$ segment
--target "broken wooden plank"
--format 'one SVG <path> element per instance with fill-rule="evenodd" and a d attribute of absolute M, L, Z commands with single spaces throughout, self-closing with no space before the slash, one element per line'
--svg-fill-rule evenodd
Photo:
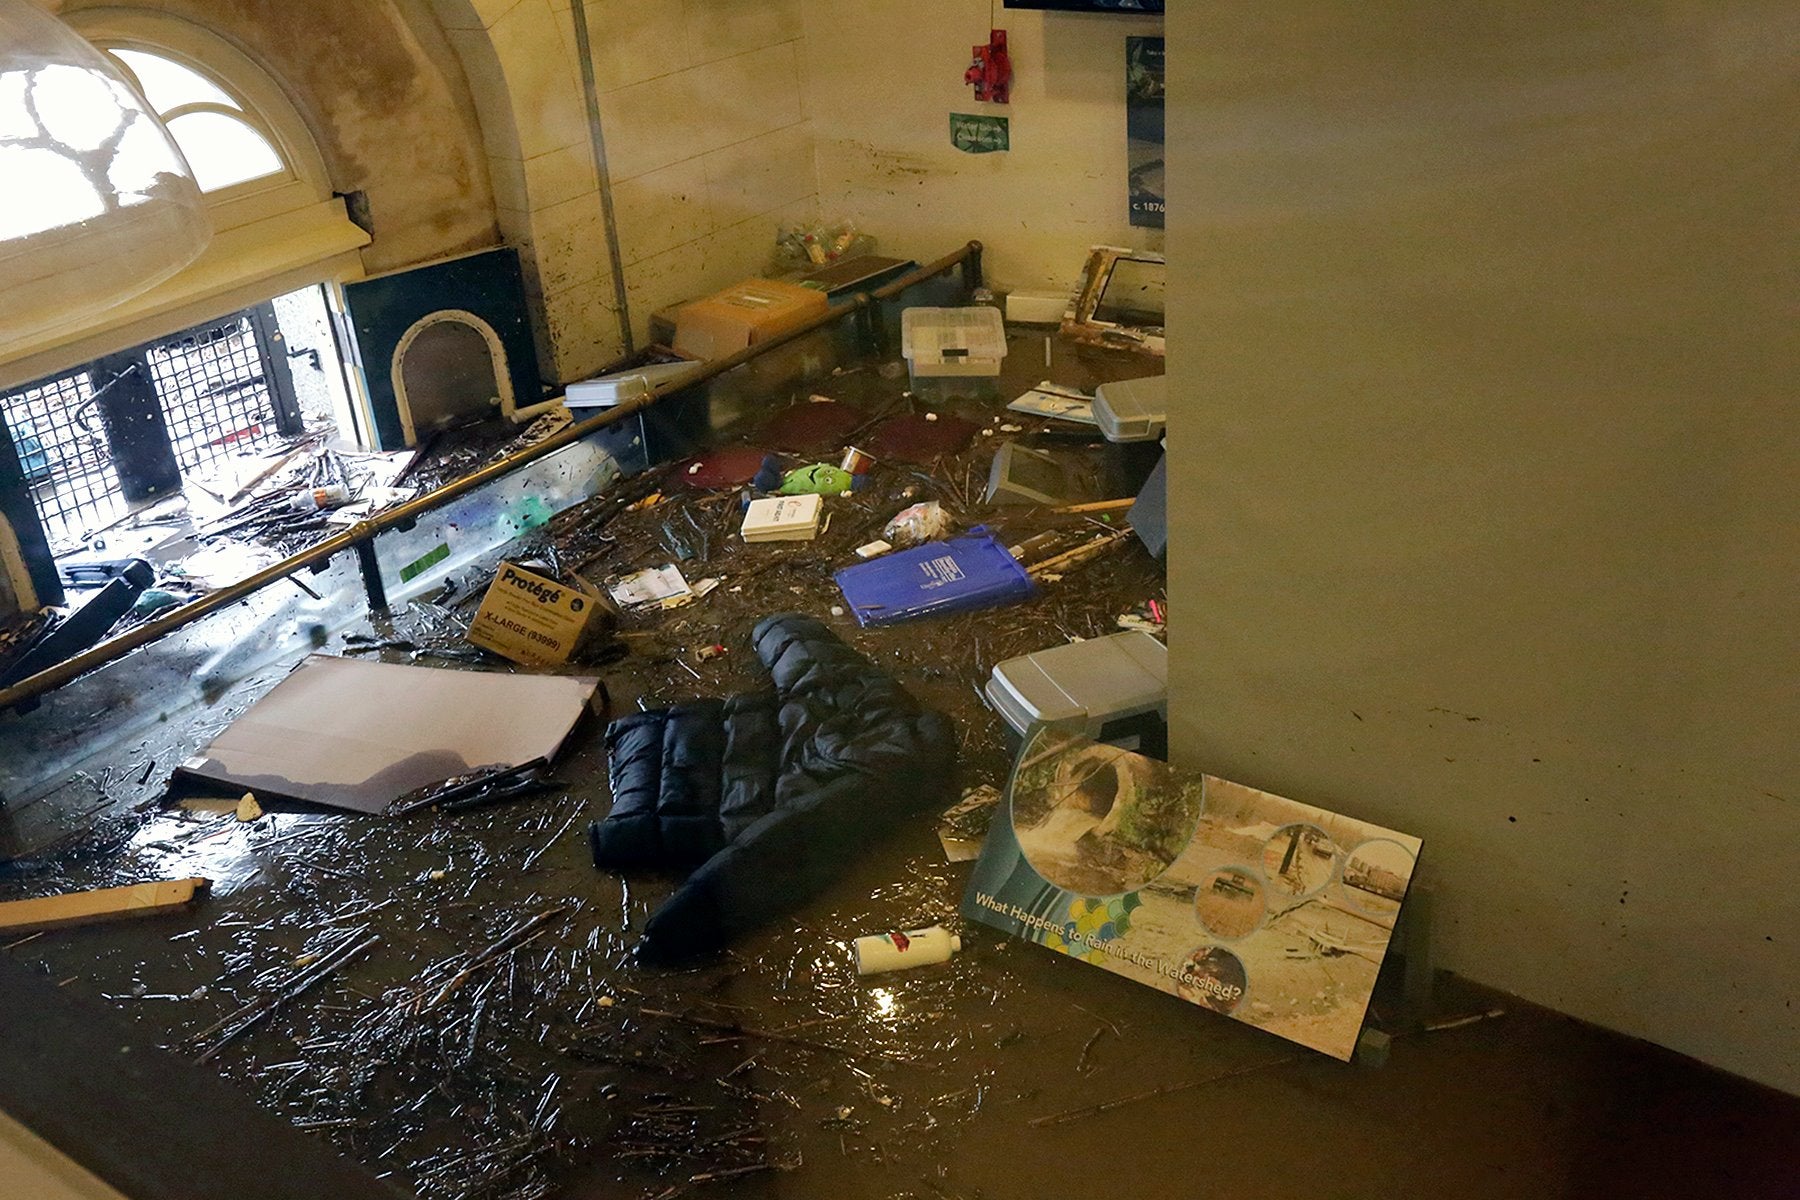
<path fill-rule="evenodd" d="M 1131 535 L 1131 531 L 1127 529 L 1099 536 L 1068 551 L 1032 565 L 1028 571 L 1034 578 L 1070 569 L 1084 563 L 1119 544 Z"/>
<path fill-rule="evenodd" d="M 0 903 L 0 931 L 22 932 L 158 915 L 188 905 L 210 887 L 210 880 L 200 877 L 154 882 Z"/>
<path fill-rule="evenodd" d="M 1113 512 L 1128 509 L 1138 501 L 1135 496 L 1116 499 L 1104 500 L 1058 507 L 1052 511 L 1060 514 L 1075 514 Z"/>

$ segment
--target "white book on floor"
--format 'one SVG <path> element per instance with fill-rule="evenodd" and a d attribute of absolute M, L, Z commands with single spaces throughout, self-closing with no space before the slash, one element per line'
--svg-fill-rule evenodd
<path fill-rule="evenodd" d="M 817 535 L 823 504 L 822 497 L 816 494 L 767 497 L 753 501 L 747 509 L 741 531 L 745 542 L 810 540 Z"/>

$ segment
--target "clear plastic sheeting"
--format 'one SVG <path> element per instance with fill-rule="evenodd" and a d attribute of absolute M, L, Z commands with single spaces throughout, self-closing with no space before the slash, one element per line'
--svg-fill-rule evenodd
<path fill-rule="evenodd" d="M 212 236 L 198 186 L 173 139 L 114 63 L 73 32 L 25 0 L 0 0 L 0 179 L 6 180 L 6 195 L 0 203 L 0 277 L 8 282 L 0 297 L 0 348 L 68 321 L 73 315 L 108 308 L 140 294 L 197 259 Z"/>
<path fill-rule="evenodd" d="M 390 600 L 405 601 L 440 587 L 446 577 L 491 554 L 525 532 L 544 525 L 557 513 L 603 491 L 625 471 L 600 438 L 589 436 L 424 515 L 411 528 L 386 531 L 376 541 L 385 589 Z M 641 450 L 641 439 L 634 443 L 633 460 Z"/>

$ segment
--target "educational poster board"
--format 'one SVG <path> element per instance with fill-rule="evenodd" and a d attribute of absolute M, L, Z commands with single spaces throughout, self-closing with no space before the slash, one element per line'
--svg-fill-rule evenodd
<path fill-rule="evenodd" d="M 1341 1059 L 1349 1061 L 1422 843 L 1417 838 L 1064 733 L 1038 729 L 1023 747 L 963 903 L 964 916 Z"/>
<path fill-rule="evenodd" d="M 1165 70 L 1163 37 L 1127 37 L 1126 103 L 1130 225 L 1163 229 L 1165 209 L 1164 122 Z"/>

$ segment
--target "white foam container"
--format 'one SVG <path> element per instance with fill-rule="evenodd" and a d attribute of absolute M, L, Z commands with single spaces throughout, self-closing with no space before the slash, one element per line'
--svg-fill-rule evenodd
<path fill-rule="evenodd" d="M 1036 724 L 1096 740 L 1110 740 L 1109 727 L 1152 713 L 1167 717 L 1167 649 L 1157 638 L 1140 631 L 1129 631 L 1042 650 L 997 664 L 984 690 L 988 704 L 1022 737 Z"/>
<path fill-rule="evenodd" d="M 1116 443 L 1150 441 L 1162 437 L 1166 426 L 1167 402 L 1166 376 L 1157 376 L 1102 384 L 1097 390 L 1093 410 L 1101 432 L 1108 440 Z"/>
<path fill-rule="evenodd" d="M 568 384 L 565 390 L 564 404 L 570 408 L 597 408 L 612 407 L 648 395 L 654 388 L 694 370 L 701 364 L 689 362 L 644 365 Z"/>

